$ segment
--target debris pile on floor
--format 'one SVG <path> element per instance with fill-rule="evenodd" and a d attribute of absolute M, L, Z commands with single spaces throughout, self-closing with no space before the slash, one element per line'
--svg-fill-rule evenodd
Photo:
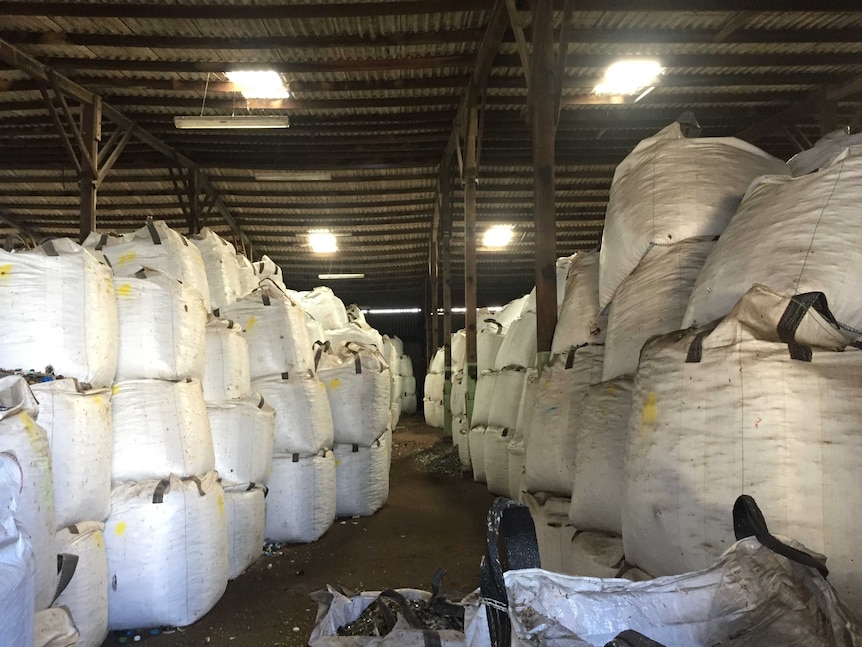
<path fill-rule="evenodd" d="M 457 447 L 451 444 L 438 443 L 429 448 L 416 453 L 413 457 L 417 471 L 442 475 L 447 476 L 460 476 L 462 472 L 461 464 L 459 458 Z"/>

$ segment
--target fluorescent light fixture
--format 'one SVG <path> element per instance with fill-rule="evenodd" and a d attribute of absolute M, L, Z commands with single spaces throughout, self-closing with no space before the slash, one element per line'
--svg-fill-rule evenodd
<path fill-rule="evenodd" d="M 454 314 L 462 314 L 466 313 L 466 308 L 462 307 L 453 307 L 450 311 Z M 502 306 L 491 306 L 486 308 L 489 312 L 493 313 L 497 312 L 502 309 Z M 442 308 L 438 308 L 436 315 L 442 316 L 446 313 Z"/>
<path fill-rule="evenodd" d="M 237 116 L 174 116 L 175 127 L 179 129 L 264 129 L 289 128 L 289 116 L 271 116 L 239 115 Z"/>
<path fill-rule="evenodd" d="M 256 70 L 254 71 L 231 71 L 226 73 L 228 78 L 239 90 L 245 99 L 281 99 L 288 98 L 290 94 L 279 73 L 271 70 Z"/>
<path fill-rule="evenodd" d="M 318 274 L 318 278 L 324 280 L 356 279 L 361 279 L 365 277 L 364 273 L 327 273 L 323 274 Z"/>
<path fill-rule="evenodd" d="M 282 171 L 274 170 L 272 171 L 254 171 L 254 179 L 257 181 L 330 181 L 333 174 L 329 171 Z"/>
<path fill-rule="evenodd" d="M 325 254 L 337 252 L 338 248 L 336 238 L 329 230 L 310 230 L 308 236 L 308 241 L 314 253 Z M 324 278 L 322 275 L 318 278 Z"/>
<path fill-rule="evenodd" d="M 642 59 L 628 59 L 615 62 L 608 67 L 602 80 L 594 89 L 595 94 L 610 95 L 628 95 L 637 94 L 646 88 L 653 86 L 656 79 L 663 71 L 661 64 L 656 60 Z"/>
<path fill-rule="evenodd" d="M 386 308 L 382 309 L 362 309 L 363 314 L 380 315 L 416 314 L 417 314 L 423 311 L 419 308 Z"/>
<path fill-rule="evenodd" d="M 513 227 L 510 225 L 495 225 L 486 230 L 483 236 L 483 246 L 487 248 L 501 248 L 507 246 L 511 240 L 513 233 Z"/>

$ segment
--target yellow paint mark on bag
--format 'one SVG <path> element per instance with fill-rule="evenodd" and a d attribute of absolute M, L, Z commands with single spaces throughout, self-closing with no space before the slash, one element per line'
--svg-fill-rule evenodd
<path fill-rule="evenodd" d="M 28 438 L 32 442 L 38 440 L 40 436 L 39 431 L 40 430 L 30 415 L 26 412 L 20 412 L 18 415 L 20 421 Z"/>
<path fill-rule="evenodd" d="M 225 508 L 224 498 L 223 495 L 219 494 L 217 498 L 217 500 L 219 512 L 221 516 L 225 516 L 226 513 Z"/>
<path fill-rule="evenodd" d="M 342 463 L 343 462 L 339 459 L 335 459 L 335 463 L 336 467 L 339 467 Z"/>
<path fill-rule="evenodd" d="M 137 252 L 130 252 L 120 256 L 117 262 L 118 266 L 123 266 L 128 264 L 135 260 L 137 256 Z"/>
<path fill-rule="evenodd" d="M 125 521 L 120 521 L 115 527 L 114 533 L 119 537 L 123 536 L 127 529 L 127 525 Z"/>
<path fill-rule="evenodd" d="M 252 316 L 253 317 L 250 317 L 244 328 L 246 332 L 250 332 L 253 327 L 255 326 L 256 322 L 256 317 Z"/>
<path fill-rule="evenodd" d="M 12 264 L 5 264 L 0 266 L 0 283 L 3 283 L 7 281 L 12 272 Z"/>
<path fill-rule="evenodd" d="M 654 425 L 657 419 L 657 411 L 656 396 L 655 392 L 650 392 L 646 399 L 642 408 L 641 417 L 641 423 L 644 425 Z"/>
<path fill-rule="evenodd" d="M 113 386 L 112 387 L 112 394 L 114 397 L 118 393 L 120 389 L 119 385 L 115 385 Z"/>
<path fill-rule="evenodd" d="M 341 381 L 337 378 L 333 378 L 335 379 L 330 380 L 328 386 L 331 389 L 335 389 L 341 386 Z"/>
<path fill-rule="evenodd" d="M 127 297 L 131 295 L 132 291 L 132 287 L 129 283 L 125 283 L 116 288 L 115 292 L 117 297 Z"/>

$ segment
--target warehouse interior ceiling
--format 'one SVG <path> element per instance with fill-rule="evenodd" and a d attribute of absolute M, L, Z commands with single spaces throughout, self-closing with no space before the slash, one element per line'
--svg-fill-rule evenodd
<path fill-rule="evenodd" d="M 514 238 L 507 248 L 478 252 L 479 303 L 498 303 L 528 291 L 534 282 L 533 163 L 527 94 L 531 48 L 531 10 L 527 0 L 429 0 L 280 2 L 239 0 L 0 1 L 0 231 L 18 230 L 31 241 L 57 235 L 78 238 L 81 207 L 80 177 L 97 183 L 96 222 L 99 231 L 135 230 L 150 216 L 186 232 L 194 209 L 202 225 L 281 264 L 288 286 L 305 290 L 321 283 L 320 273 L 362 273 L 365 277 L 330 283 L 337 293 L 361 304 L 423 304 L 433 239 L 439 235 L 440 166 L 450 158 L 453 171 L 451 243 L 454 303 L 463 299 L 464 199 L 460 167 L 465 101 L 472 97 L 479 105 L 477 233 L 495 224 L 514 224 Z M 836 127 L 859 125 L 862 109 L 862 5 L 854 1 L 735 0 L 719 3 L 696 0 L 557 0 L 554 7 L 559 113 L 556 140 L 556 243 L 559 256 L 598 246 L 614 168 L 636 144 L 689 110 L 696 115 L 705 136 L 740 136 L 785 160 Z M 592 91 L 610 63 L 631 57 L 658 60 L 664 69 L 654 89 L 640 99 L 598 97 Z M 226 74 L 232 70 L 275 69 L 287 85 L 289 97 L 246 100 Z M 175 116 L 288 116 L 290 127 L 274 129 L 178 129 Z M 313 255 L 305 239 L 310 228 L 326 228 L 336 234 L 340 251 L 328 256 Z M 102 107 L 100 151 L 86 157 L 88 105 Z"/>

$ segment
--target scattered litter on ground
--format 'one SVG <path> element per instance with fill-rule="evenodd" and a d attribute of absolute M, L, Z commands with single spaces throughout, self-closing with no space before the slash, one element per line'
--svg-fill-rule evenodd
<path fill-rule="evenodd" d="M 462 470 L 457 449 L 453 444 L 438 443 L 433 446 L 424 450 L 418 452 L 413 455 L 413 459 L 416 465 L 417 470 L 421 472 L 432 473 L 447 476 L 461 476 Z"/>
<path fill-rule="evenodd" d="M 393 600 L 381 596 L 376 602 L 368 606 L 364 612 L 354 621 L 338 629 L 338 636 L 385 636 L 391 631 L 391 618 L 403 614 L 402 610 L 398 603 Z M 408 609 L 412 612 L 421 628 L 432 630 L 444 630 L 448 629 L 463 630 L 463 624 L 453 617 L 440 614 L 431 609 L 429 602 L 422 600 L 406 600 Z M 386 610 L 380 608 L 385 604 Z M 388 613 L 390 620 L 385 617 Z"/>

